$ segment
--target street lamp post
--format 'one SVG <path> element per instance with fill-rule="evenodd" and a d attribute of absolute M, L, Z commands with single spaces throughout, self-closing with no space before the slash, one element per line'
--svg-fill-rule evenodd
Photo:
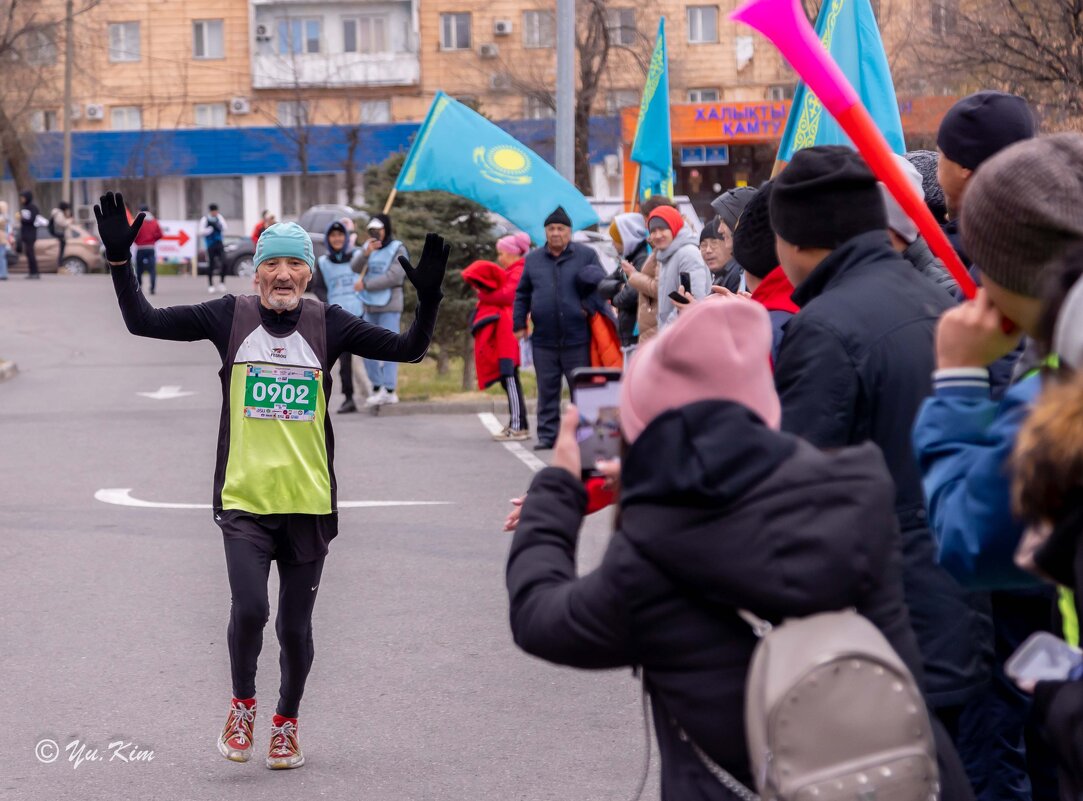
<path fill-rule="evenodd" d="M 575 161 L 574 157 L 575 123 L 574 117 L 575 97 L 575 0 L 557 0 L 556 32 L 557 70 L 556 104 L 557 108 L 555 146 L 556 166 L 561 175 L 571 182 L 575 183 Z"/>

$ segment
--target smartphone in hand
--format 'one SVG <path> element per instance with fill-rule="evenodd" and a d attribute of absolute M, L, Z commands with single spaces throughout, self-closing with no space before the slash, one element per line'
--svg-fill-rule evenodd
<path fill-rule="evenodd" d="M 1036 632 L 1026 639 L 1005 663 L 1005 673 L 1022 689 L 1031 693 L 1038 681 L 1055 680 L 1068 680 L 1083 664 L 1083 651 L 1073 647 L 1054 635 L 1047 632 Z"/>
<path fill-rule="evenodd" d="M 620 457 L 621 433 L 619 423 L 619 403 L 621 380 L 621 371 L 612 369 L 580 368 L 573 371 L 571 378 L 571 397 L 579 412 L 577 437 L 581 458 L 581 475 L 583 479 L 601 475 L 594 465 L 599 461 L 614 459 Z"/>
<path fill-rule="evenodd" d="M 688 294 L 692 295 L 692 289 L 690 275 L 687 273 L 679 273 L 679 280 L 681 285 L 685 290 Z"/>
<path fill-rule="evenodd" d="M 668 297 L 675 303 L 683 305 L 689 304 L 690 302 L 688 298 L 682 295 L 681 295 L 679 291 L 673 291 L 668 294 Z"/>

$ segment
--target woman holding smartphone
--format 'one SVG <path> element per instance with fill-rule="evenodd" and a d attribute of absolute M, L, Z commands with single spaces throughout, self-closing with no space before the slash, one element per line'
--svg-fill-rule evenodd
<path fill-rule="evenodd" d="M 356 291 L 361 292 L 364 320 L 399 334 L 401 316 L 404 308 L 403 289 L 406 277 L 399 263 L 399 256 L 408 258 L 408 252 L 403 244 L 393 236 L 390 218 L 384 214 L 375 214 L 370 220 L 367 227 L 368 239 L 351 263 L 351 269 L 361 275 L 355 284 Z M 365 359 L 364 364 L 374 392 L 366 399 L 367 407 L 399 403 L 396 391 L 398 363 Z"/>

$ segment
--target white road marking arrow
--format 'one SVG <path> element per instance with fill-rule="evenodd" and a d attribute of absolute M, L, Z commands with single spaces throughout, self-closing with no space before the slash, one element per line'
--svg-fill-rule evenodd
<path fill-rule="evenodd" d="M 180 386 L 172 385 L 161 386 L 157 391 L 152 393 L 148 392 L 139 392 L 138 395 L 157 400 L 173 399 L 195 394 L 197 393 L 190 391 L 181 391 Z"/>
<path fill-rule="evenodd" d="M 131 497 L 132 488 L 112 488 L 95 491 L 95 499 L 101 502 L 115 505 L 146 508 L 185 509 L 210 509 L 212 504 L 198 504 L 159 502 L 148 501 Z M 450 502 L 416 501 L 339 501 L 338 508 L 367 508 L 421 506 L 450 505 Z"/>

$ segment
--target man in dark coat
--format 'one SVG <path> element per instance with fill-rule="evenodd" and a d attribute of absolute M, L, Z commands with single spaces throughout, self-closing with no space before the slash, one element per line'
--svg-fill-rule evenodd
<path fill-rule="evenodd" d="M 590 334 L 588 307 L 601 308 L 601 300 L 595 293 L 605 274 L 594 249 L 573 242 L 571 220 L 560 206 L 545 220 L 546 244 L 527 255 L 522 276 L 518 284 L 513 311 L 513 321 L 516 337 L 522 340 L 527 334 L 527 317 L 534 323 L 531 338 L 538 389 L 537 451 L 552 448 L 557 431 L 562 380 L 577 368 L 590 366 Z"/>
<path fill-rule="evenodd" d="M 37 234 L 36 220 L 40 213 L 39 209 L 33 201 L 32 191 L 24 190 L 20 195 L 20 238 L 22 247 L 27 259 L 28 267 L 27 279 L 41 279 L 35 252 Z"/>
<path fill-rule="evenodd" d="M 742 608 L 771 621 L 853 606 L 877 626 L 922 683 L 921 660 L 903 601 L 891 481 L 879 451 L 871 444 L 825 453 L 778 429 L 780 411 L 768 364 L 772 328 L 761 305 L 730 297 L 697 303 L 666 331 L 642 347 L 626 371 L 620 402 L 621 429 L 630 444 L 622 466 L 621 519 L 599 568 L 577 579 L 575 564 L 577 538 L 587 502 L 576 441 L 577 409 L 568 409 L 550 467 L 537 474 L 524 501 L 507 566 L 511 627 L 516 643 L 527 652 L 558 664 L 594 669 L 641 665 L 650 694 L 660 754 L 662 801 L 729 801 L 733 799 L 695 754 L 685 733 L 711 758 L 747 786 L 752 786 L 743 715 L 746 678 L 756 636 L 736 612 Z M 960 801 L 971 796 L 953 747 L 938 729 L 942 800 Z"/>
<path fill-rule="evenodd" d="M 985 692 L 990 682 L 992 635 L 987 596 L 970 596 L 937 562 L 937 546 L 928 528 L 920 475 L 908 434 L 918 409 L 930 390 L 930 377 L 935 367 L 933 340 L 937 318 L 954 303 L 949 295 L 913 269 L 889 244 L 885 206 L 875 178 L 861 157 L 847 147 L 827 146 L 800 150 L 774 183 L 769 205 L 781 265 L 796 288 L 792 297 L 801 310 L 788 323 L 775 368 L 775 380 L 782 404 L 782 427 L 823 449 L 838 448 L 871 440 L 881 448 L 896 486 L 895 512 L 902 530 L 906 600 L 923 657 L 929 701 L 951 730 L 966 703 Z"/>

